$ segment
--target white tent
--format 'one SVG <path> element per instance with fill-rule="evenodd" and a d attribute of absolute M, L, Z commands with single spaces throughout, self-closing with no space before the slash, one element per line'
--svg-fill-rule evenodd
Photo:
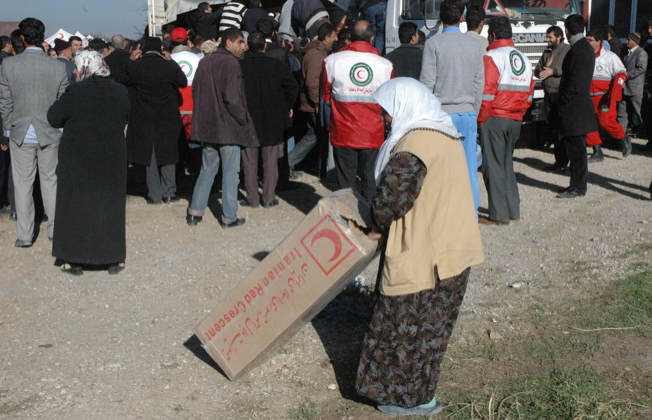
<path fill-rule="evenodd" d="M 66 41 L 70 40 L 69 39 L 73 34 L 70 33 L 60 28 L 57 32 L 45 40 L 49 45 L 54 46 L 54 43 L 55 39 L 61 39 Z"/>

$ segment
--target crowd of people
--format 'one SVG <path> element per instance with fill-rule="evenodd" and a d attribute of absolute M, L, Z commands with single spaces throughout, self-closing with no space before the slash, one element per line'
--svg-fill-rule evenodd
<path fill-rule="evenodd" d="M 3 126 L 0 186 L 6 183 L 12 220 L 18 221 L 16 247 L 32 247 L 35 229 L 33 188 L 37 173 L 53 252 L 65 274 L 82 275 L 84 266 L 105 266 L 112 275 L 126 268 L 125 213 L 128 164 L 145 166 L 148 205 L 178 202 L 176 179 L 179 168 L 197 178 L 185 217 L 189 226 L 201 223 L 216 176 L 221 172 L 221 227 L 226 229 L 241 226 L 247 221 L 237 215 L 239 206 L 271 208 L 279 204 L 275 191 L 292 187 L 302 164 L 338 188 L 355 188 L 371 206 L 374 224 L 369 236 L 383 242 L 378 301 L 365 340 L 355 389 L 389 414 L 433 414 L 442 408 L 435 396 L 440 366 L 462 302 L 471 267 L 483 261 L 478 223 L 501 226 L 520 219 L 520 199 L 512 159 L 524 117 L 533 100 L 536 77 L 542 80 L 548 121 L 548 139 L 556 151 L 552 171 L 565 170 L 570 161 L 570 185 L 556 196 L 570 199 L 587 194 L 588 163 L 603 161 L 602 141 L 618 141 L 624 158 L 632 152 L 630 133 L 644 138 L 652 125 L 647 39 L 652 35 L 652 21 L 644 33 L 630 32 L 623 47 L 612 28 L 585 31 L 585 20 L 579 15 L 567 16 L 564 29 L 552 25 L 547 32 L 548 48 L 535 67 L 513 44 L 510 19 L 496 16 L 488 21 L 488 38 L 482 37 L 486 14 L 481 7 L 465 7 L 461 0 L 443 0 L 440 10 L 441 32 L 427 36 L 412 22 L 403 22 L 398 31 L 401 46 L 383 57 L 386 2 L 371 0 L 358 7 L 343 1 L 329 11 L 318 0 L 288 0 L 277 15 L 267 13 L 257 0 L 231 1 L 218 11 L 202 2 L 189 28 L 174 28 L 168 35 L 133 41 L 116 34 L 109 42 L 94 38 L 85 49 L 80 38 L 44 43 L 45 25 L 34 17 L 23 20 L 11 37 L 0 37 L 0 114 Z M 478 217 L 480 172 L 488 193 L 488 216 Z M 242 173 L 245 200 L 238 201 Z M 414 327 L 406 333 L 398 327 L 405 322 Z M 400 348 L 419 349 L 405 355 Z M 459 30 L 466 19 L 467 32 Z M 594 149 L 588 160 L 587 145 Z"/>

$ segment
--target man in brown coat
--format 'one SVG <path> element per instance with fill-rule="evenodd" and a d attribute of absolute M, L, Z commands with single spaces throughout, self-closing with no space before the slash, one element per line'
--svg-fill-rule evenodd
<path fill-rule="evenodd" d="M 564 43 L 564 35 L 562 29 L 557 26 L 550 26 L 546 33 L 546 39 L 548 47 L 543 54 L 534 70 L 534 75 L 542 80 L 544 92 L 544 100 L 546 108 L 548 123 L 548 139 L 554 146 L 555 163 L 545 169 L 551 171 L 564 170 L 567 166 L 569 161 L 566 152 L 565 145 L 562 138 L 558 132 L 558 122 L 556 118 L 557 114 L 555 108 L 559 94 L 559 89 L 562 73 L 562 64 L 565 57 L 570 49 L 570 45 Z"/>
<path fill-rule="evenodd" d="M 332 49 L 333 43 L 338 39 L 336 29 L 332 24 L 326 23 L 319 27 L 317 41 L 309 42 L 303 49 L 304 57 L 302 65 L 303 82 L 300 93 L 300 107 L 296 117 L 295 125 L 297 134 L 304 134 L 301 139 L 290 152 L 288 156 L 290 171 L 290 177 L 296 179 L 299 175 L 295 170 L 296 165 L 304 159 L 316 144 L 318 139 L 317 117 L 319 106 L 320 77 L 324 60 Z"/>
<path fill-rule="evenodd" d="M 259 147 L 252 119 L 248 113 L 242 71 L 238 61 L 245 49 L 245 45 L 242 32 L 236 29 L 228 29 L 223 33 L 220 48 L 200 61 L 193 83 L 193 121 L 191 138 L 196 141 L 204 143 L 202 167 L 194 189 L 192 200 L 187 213 L 187 222 L 191 227 L 201 221 L 207 204 L 214 179 L 222 162 L 222 214 L 220 223 L 223 228 L 242 226 L 245 222 L 244 218 L 237 218 L 238 203 L 237 199 L 241 153 L 241 147 Z"/>

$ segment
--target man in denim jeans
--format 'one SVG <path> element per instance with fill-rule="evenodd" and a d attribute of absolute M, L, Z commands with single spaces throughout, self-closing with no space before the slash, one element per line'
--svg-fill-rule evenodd
<path fill-rule="evenodd" d="M 383 54 L 385 39 L 385 28 L 387 9 L 387 0 L 369 0 L 362 6 L 361 11 L 363 18 L 371 24 L 375 32 L 373 46 L 378 50 L 379 54 Z"/>
<path fill-rule="evenodd" d="M 220 223 L 223 228 L 242 226 L 245 222 L 245 218 L 237 218 L 238 202 L 237 200 L 241 154 L 241 147 L 260 147 L 253 123 L 247 109 L 242 71 L 238 61 L 245 49 L 243 33 L 236 29 L 228 29 L 223 34 L 220 46 L 216 52 L 207 56 L 200 61 L 193 83 L 193 95 L 194 103 L 193 112 L 192 139 L 203 143 L 202 167 L 194 189 L 192 200 L 186 216 L 188 225 L 193 226 L 201 221 L 207 204 L 214 179 L 222 162 L 222 214 Z"/>

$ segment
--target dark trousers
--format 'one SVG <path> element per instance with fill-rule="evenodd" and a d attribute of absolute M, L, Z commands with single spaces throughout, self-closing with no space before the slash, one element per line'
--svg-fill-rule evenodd
<path fill-rule="evenodd" d="M 360 193 L 367 202 L 370 202 L 375 192 L 376 186 L 374 175 L 374 171 L 375 161 L 379 151 L 375 149 L 355 149 L 339 147 L 333 147 L 333 151 L 337 178 L 338 189 L 351 188 L 355 188 L 356 184 L 356 175 L 360 177 L 361 181 L 361 189 Z"/>
<path fill-rule="evenodd" d="M 559 92 L 545 93 L 544 100 L 546 106 L 547 116 L 547 121 L 548 139 L 553 145 L 555 160 L 555 164 L 559 166 L 566 166 L 569 162 L 564 141 L 562 137 L 556 128 L 559 126 L 559 120 L 556 107 L 559 95 Z"/>
<path fill-rule="evenodd" d="M 16 213 L 15 201 L 14 192 L 14 186 L 12 173 L 12 169 L 9 150 L 5 151 L 0 151 L 0 194 L 4 189 L 5 183 L 7 187 L 6 191 L 11 210 L 11 213 Z"/>
<path fill-rule="evenodd" d="M 580 136 L 564 137 L 567 152 L 570 162 L 570 189 L 582 193 L 586 193 L 587 189 L 588 169 L 586 147 L 586 135 Z"/>
<path fill-rule="evenodd" d="M 149 166 L 146 167 L 146 179 L 149 197 L 154 201 L 158 203 L 161 202 L 163 197 L 170 197 L 176 195 L 175 165 L 168 165 L 158 166 L 156 160 L 154 149 L 152 151 L 152 160 Z"/>
<path fill-rule="evenodd" d="M 248 202 L 252 205 L 259 205 L 258 184 L 258 165 L 259 155 L 262 155 L 263 175 L 263 203 L 270 204 L 276 199 L 275 191 L 278 180 L 278 156 L 279 148 L 284 146 L 282 145 L 268 146 L 257 148 L 244 148 L 242 151 L 242 159 L 244 176 Z"/>
<path fill-rule="evenodd" d="M 513 153 L 520 134 L 521 122 L 509 119 L 496 117 L 489 117 L 483 126 L 481 132 L 481 139 L 483 146 L 483 176 L 488 195 L 489 213 L 489 219 L 496 221 L 511 219 L 516 220 L 520 219 L 520 198 L 516 179 L 513 167 Z"/>

